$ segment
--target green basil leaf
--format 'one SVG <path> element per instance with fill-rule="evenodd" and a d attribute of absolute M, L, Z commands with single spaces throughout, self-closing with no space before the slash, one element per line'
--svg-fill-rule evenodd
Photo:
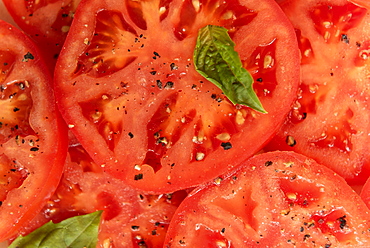
<path fill-rule="evenodd" d="M 235 44 L 231 39 L 226 28 L 212 25 L 207 25 L 199 31 L 196 45 L 193 57 L 196 70 L 204 77 L 211 82 L 218 86 L 233 104 L 238 104 L 245 105 L 253 109 L 263 113 L 267 113 L 266 112 L 254 91 L 252 87 L 253 79 L 249 72 L 244 68 L 237 52 L 234 50 Z"/>
<path fill-rule="evenodd" d="M 73 217 L 56 224 L 50 221 L 26 236 L 20 236 L 7 248 L 86 248 L 96 248 L 97 242 L 99 225 L 102 211 L 98 211 L 90 214 Z"/>

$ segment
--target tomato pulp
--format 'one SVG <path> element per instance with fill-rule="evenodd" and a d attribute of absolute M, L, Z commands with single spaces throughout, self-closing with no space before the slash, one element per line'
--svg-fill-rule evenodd
<path fill-rule="evenodd" d="M 67 1 L 63 0 L 3 0 L 5 6 L 16 23 L 23 31 L 29 35 L 40 49 L 40 51 L 46 61 L 50 71 L 53 72 L 59 54 L 69 30 L 76 9 L 80 0 L 69 0 Z"/>
<path fill-rule="evenodd" d="M 334 170 L 354 185 L 364 183 L 370 173 L 370 157 L 368 146 L 370 139 L 370 106 L 367 100 L 370 96 L 369 87 L 369 61 L 370 31 L 368 27 L 370 23 L 369 6 L 355 1 L 312 1 L 289 0 L 281 1 L 280 5 L 295 27 L 301 53 L 302 83 L 299 90 L 298 99 L 294 105 L 285 124 L 269 145 L 268 150 L 280 149 L 293 150 L 311 157 Z"/>
<path fill-rule="evenodd" d="M 27 227 L 21 229 L 17 234 L 24 236 L 35 229 L 50 221 L 57 223 L 70 217 L 80 215 L 91 213 L 99 210 L 103 210 L 102 218 L 99 229 L 98 242 L 97 247 L 105 248 L 108 247 L 123 248 L 138 247 L 162 247 L 166 233 L 168 227 L 172 216 L 180 203 L 187 194 L 187 191 L 178 191 L 170 194 L 152 195 L 145 195 L 125 185 L 119 180 L 102 171 L 102 168 L 94 163 L 84 149 L 80 145 L 76 145 L 69 148 L 68 154 L 62 179 L 55 193 L 39 213 Z"/>
<path fill-rule="evenodd" d="M 35 216 L 55 190 L 61 176 L 67 148 L 66 128 L 58 113 L 55 103 L 51 82 L 52 80 L 36 48 L 27 36 L 9 24 L 0 20 L 0 107 L 0 206 L 0 241 L 5 240 L 15 233 L 17 229 L 26 224 Z"/>
<path fill-rule="evenodd" d="M 145 1 L 92 0 L 80 2 L 55 71 L 55 86 L 59 107 L 69 127 L 96 163 L 114 176 L 122 179 L 135 188 L 151 193 L 162 193 L 190 187 L 209 180 L 226 171 L 234 168 L 241 160 L 253 155 L 267 142 L 281 124 L 289 110 L 296 93 L 299 77 L 299 53 L 293 29 L 275 2 L 270 0 L 255 1 L 233 0 L 227 2 L 218 0 L 204 1 L 157 0 Z M 226 27 L 244 66 L 254 77 L 254 88 L 268 114 L 263 114 L 241 105 L 233 105 L 218 88 L 195 72 L 192 57 L 199 29 L 209 24 Z"/>
<path fill-rule="evenodd" d="M 182 203 L 173 217 L 168 230 L 164 247 L 257 247 L 369 247 L 370 212 L 362 200 L 341 177 L 331 170 L 302 155 L 292 152 L 281 152 L 277 151 L 258 155 L 244 162 L 242 167 L 233 174 L 217 178 L 216 180 L 194 190 Z"/>

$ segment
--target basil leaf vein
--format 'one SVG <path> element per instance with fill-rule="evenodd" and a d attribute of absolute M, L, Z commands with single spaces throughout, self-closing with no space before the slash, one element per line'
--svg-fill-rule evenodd
<path fill-rule="evenodd" d="M 208 25 L 199 30 L 197 41 L 193 56 L 196 71 L 208 80 L 218 86 L 233 104 L 241 104 L 263 113 L 267 113 L 257 96 L 252 87 L 253 79 L 249 72 L 244 68 L 237 52 L 234 50 L 235 44 L 231 39 L 226 28 L 212 25 Z"/>

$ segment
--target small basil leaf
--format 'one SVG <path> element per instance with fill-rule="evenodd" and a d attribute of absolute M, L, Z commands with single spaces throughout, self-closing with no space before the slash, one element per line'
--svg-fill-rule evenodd
<path fill-rule="evenodd" d="M 90 214 L 73 217 L 56 224 L 50 221 L 26 236 L 20 236 L 7 248 L 80 248 L 95 248 L 97 244 L 98 232 L 102 211 L 98 211 Z"/>
<path fill-rule="evenodd" d="M 254 91 L 252 87 L 253 79 L 249 72 L 244 68 L 237 52 L 234 50 L 235 44 L 231 39 L 226 28 L 212 25 L 207 25 L 199 31 L 196 45 L 193 57 L 196 70 L 205 78 L 219 87 L 232 103 L 237 104 L 245 105 L 265 114 L 266 112 Z"/>

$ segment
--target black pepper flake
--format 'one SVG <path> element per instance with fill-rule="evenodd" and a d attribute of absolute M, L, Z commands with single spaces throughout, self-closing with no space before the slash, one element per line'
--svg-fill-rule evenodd
<path fill-rule="evenodd" d="M 286 138 L 286 144 L 291 147 L 294 147 L 296 145 L 296 141 L 293 136 L 288 135 Z"/>
<path fill-rule="evenodd" d="M 153 59 L 157 59 L 157 57 L 160 58 L 161 57 L 158 53 L 154 51 L 153 54 L 154 54 Z"/>
<path fill-rule="evenodd" d="M 261 78 L 257 78 L 256 81 L 262 83 L 263 81 L 263 79 Z"/>
<path fill-rule="evenodd" d="M 131 139 L 134 137 L 134 136 L 130 131 L 128 134 Z"/>
<path fill-rule="evenodd" d="M 266 167 L 270 166 L 274 163 L 271 161 L 266 161 L 265 164 Z"/>
<path fill-rule="evenodd" d="M 143 174 L 141 173 L 139 174 L 138 174 L 134 176 L 134 180 L 139 180 L 143 179 Z"/>
<path fill-rule="evenodd" d="M 39 150 L 39 148 L 37 147 L 34 147 L 30 148 L 30 150 L 31 151 L 35 152 Z"/>
<path fill-rule="evenodd" d="M 175 63 L 171 63 L 170 65 L 170 69 L 173 70 L 177 70 L 178 68 L 178 67 Z"/>
<path fill-rule="evenodd" d="M 16 172 L 16 169 L 10 169 L 10 171 L 15 172 Z"/>
<path fill-rule="evenodd" d="M 342 34 L 341 37 L 341 41 L 347 44 L 349 44 L 349 39 L 347 35 L 346 34 Z"/>
<path fill-rule="evenodd" d="M 345 218 L 346 218 L 346 215 L 343 216 L 337 219 L 340 223 L 340 228 L 343 229 L 347 226 L 347 222 Z"/>
<path fill-rule="evenodd" d="M 135 230 L 137 230 L 141 227 L 134 225 L 130 227 L 132 228 L 130 229 Z"/>
<path fill-rule="evenodd" d="M 224 228 L 222 228 L 221 231 L 221 233 L 225 233 L 226 229 Z"/>
<path fill-rule="evenodd" d="M 174 83 L 172 81 L 168 81 L 168 83 L 167 81 L 164 87 L 164 88 L 169 89 L 174 87 Z"/>
<path fill-rule="evenodd" d="M 151 71 L 150 74 L 152 75 L 156 75 L 157 71 Z"/>
<path fill-rule="evenodd" d="M 32 61 L 34 58 L 34 56 L 29 52 L 26 53 L 28 54 L 24 55 L 23 63 L 24 62 L 26 62 L 31 59 Z"/>
<path fill-rule="evenodd" d="M 157 231 L 156 230 L 152 230 L 151 234 L 154 235 L 158 234 L 157 233 Z"/>
<path fill-rule="evenodd" d="M 330 248 L 331 246 L 331 244 L 325 244 L 325 248 Z"/>
<path fill-rule="evenodd" d="M 308 234 L 305 234 L 303 238 L 304 241 L 309 238 L 312 237 Z"/>
<path fill-rule="evenodd" d="M 15 107 L 13 108 L 13 112 L 16 112 L 20 110 L 19 108 Z"/>
<path fill-rule="evenodd" d="M 228 150 L 232 148 L 232 144 L 229 142 L 222 142 L 221 145 L 224 149 L 224 150 Z"/>
<path fill-rule="evenodd" d="M 300 232 L 303 232 L 304 231 L 304 227 L 302 227 L 304 226 L 300 227 Z"/>
<path fill-rule="evenodd" d="M 0 206 L 2 206 L 2 203 L 4 202 L 0 201 Z"/>
<path fill-rule="evenodd" d="M 159 89 L 162 89 L 163 87 L 163 82 L 162 84 L 161 80 L 157 80 L 156 82 Z"/>
<path fill-rule="evenodd" d="M 306 227 L 309 228 L 316 226 L 315 225 L 315 223 L 311 223 Z M 319 222 L 319 223 L 324 220 L 320 219 Z"/>

